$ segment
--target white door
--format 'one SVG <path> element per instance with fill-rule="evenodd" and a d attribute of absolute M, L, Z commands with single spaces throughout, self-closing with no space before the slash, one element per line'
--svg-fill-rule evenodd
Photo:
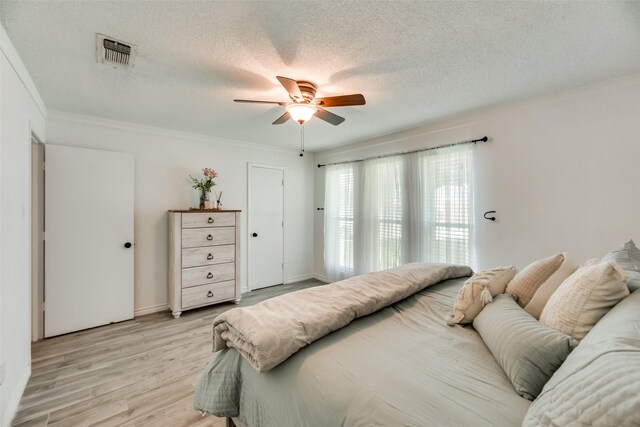
<path fill-rule="evenodd" d="M 284 262 L 283 258 L 284 240 L 284 170 L 280 168 L 257 165 L 249 165 L 249 185 L 248 220 L 249 243 L 248 248 L 248 286 L 252 290 L 284 283 Z"/>
<path fill-rule="evenodd" d="M 45 336 L 48 337 L 133 318 L 133 270 L 134 252 L 133 248 L 134 180 L 134 159 L 130 154 L 46 144 L 45 197 Z"/>

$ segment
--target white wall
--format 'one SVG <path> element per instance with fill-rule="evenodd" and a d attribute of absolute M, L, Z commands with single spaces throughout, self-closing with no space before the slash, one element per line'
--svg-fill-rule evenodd
<path fill-rule="evenodd" d="M 241 246 L 241 284 L 244 291 L 247 286 L 247 162 L 281 166 L 285 168 L 285 281 L 290 282 L 311 278 L 313 271 L 313 208 L 314 162 L 312 156 L 299 157 L 297 152 L 218 138 L 208 137 L 101 119 L 49 111 L 47 119 L 47 143 L 125 152 L 135 154 L 135 307 L 137 315 L 167 307 L 167 210 L 198 206 L 197 194 L 188 181 L 188 174 L 198 174 L 202 167 L 214 167 L 219 173 L 214 191 L 224 191 L 222 202 L 225 209 L 242 209 Z"/>
<path fill-rule="evenodd" d="M 318 163 L 359 158 L 451 143 L 489 135 L 490 142 L 477 144 L 475 149 L 476 239 L 476 260 L 472 267 L 482 269 L 498 265 L 514 265 L 521 268 L 536 259 L 566 250 L 573 260 L 580 262 L 589 258 L 600 258 L 609 250 L 632 237 L 640 244 L 640 74 L 522 103 L 474 113 L 435 124 L 316 154 Z M 315 272 L 323 275 L 323 213 L 315 213 Z M 316 205 L 322 207 L 324 195 L 324 169 L 316 169 Z M 482 219 L 482 213 L 496 209 L 498 219 L 495 223 Z"/>
<path fill-rule="evenodd" d="M 0 387 L 0 426 L 9 425 L 30 374 L 30 343 L 31 339 L 30 320 L 31 313 L 30 286 L 30 193 L 31 131 L 44 141 L 45 106 L 2 26 L 0 26 L 0 211 L 0 361 L 5 363 L 6 378 Z"/>

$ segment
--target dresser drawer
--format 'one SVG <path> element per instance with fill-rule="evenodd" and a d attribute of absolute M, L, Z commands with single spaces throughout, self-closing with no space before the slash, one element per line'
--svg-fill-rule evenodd
<path fill-rule="evenodd" d="M 182 232 L 182 248 L 199 247 L 221 245 L 235 244 L 235 235 L 236 231 L 235 227 L 222 227 L 218 228 L 202 228 L 184 229 Z"/>
<path fill-rule="evenodd" d="M 235 263 L 228 263 L 222 264 L 198 267 L 186 268 L 182 270 L 182 288 L 186 288 L 200 285 L 210 283 L 226 281 L 235 279 Z"/>
<path fill-rule="evenodd" d="M 212 212 L 210 213 L 186 213 L 182 215 L 182 228 L 218 227 L 235 226 L 235 213 L 216 213 Z"/>
<path fill-rule="evenodd" d="M 234 299 L 235 295 L 235 281 L 229 281 L 218 283 L 205 285 L 188 288 L 182 290 L 182 308 L 184 309 L 197 306 L 210 304 L 218 301 Z"/>
<path fill-rule="evenodd" d="M 200 266 L 233 262 L 235 261 L 235 245 L 223 245 L 221 246 L 217 246 L 182 249 L 182 268 L 186 268 Z"/>

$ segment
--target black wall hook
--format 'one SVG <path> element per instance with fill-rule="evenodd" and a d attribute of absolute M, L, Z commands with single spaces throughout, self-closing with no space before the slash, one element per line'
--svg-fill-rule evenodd
<path fill-rule="evenodd" d="M 488 217 L 487 215 L 492 213 L 495 214 L 496 213 L 495 209 L 494 211 L 488 211 L 484 213 L 484 218 L 488 220 L 495 221 L 497 221 L 496 220 L 495 216 Z"/>

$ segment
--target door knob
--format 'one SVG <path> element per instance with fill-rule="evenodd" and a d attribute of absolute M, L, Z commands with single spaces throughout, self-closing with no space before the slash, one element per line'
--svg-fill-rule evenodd
<path fill-rule="evenodd" d="M 257 237 L 258 235 L 258 234 L 254 232 L 253 234 L 252 232 L 252 236 L 254 237 Z"/>
<path fill-rule="evenodd" d="M 128 249 L 129 248 L 131 248 L 132 244 L 130 242 L 126 242 L 124 245 L 124 247 Z"/>

